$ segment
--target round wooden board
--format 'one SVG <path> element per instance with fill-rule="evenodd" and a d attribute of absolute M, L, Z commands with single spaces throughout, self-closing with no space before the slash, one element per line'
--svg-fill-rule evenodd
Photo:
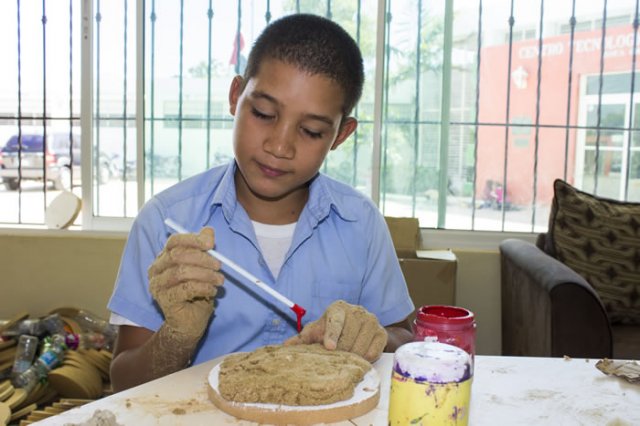
<path fill-rule="evenodd" d="M 62 317 L 74 318 L 78 313 L 80 309 L 72 306 L 63 306 L 50 310 L 49 315 L 57 313 Z"/>
<path fill-rule="evenodd" d="M 5 403 L 1 402 L 0 403 L 0 424 L 4 425 L 8 423 L 11 417 L 11 411 L 9 405 Z"/>
<path fill-rule="evenodd" d="M 82 203 L 80 198 L 71 192 L 67 191 L 62 191 L 49 205 L 45 211 L 45 223 L 49 229 L 64 229 L 70 226 L 75 220 L 81 210 Z"/>
<path fill-rule="evenodd" d="M 12 395 L 6 400 L 4 402 L 9 405 L 12 410 L 13 410 L 25 401 L 27 396 L 27 392 L 22 388 L 16 388 Z"/>
<path fill-rule="evenodd" d="M 12 413 L 11 416 L 10 421 L 13 422 L 21 418 L 26 416 L 32 412 L 37 409 L 37 405 L 34 403 L 31 404 L 23 407 Z"/>
<path fill-rule="evenodd" d="M 218 390 L 218 375 L 221 364 L 217 364 L 210 372 L 208 379 L 208 390 L 209 396 L 213 403 L 224 412 L 240 419 L 263 423 L 278 425 L 309 425 L 319 423 L 331 423 L 358 417 L 365 414 L 377 406 L 380 395 L 379 389 L 380 385 L 380 379 L 376 370 L 372 368 L 358 385 L 352 398 L 331 404 L 314 406 L 290 406 L 274 404 L 252 403 L 240 403 L 228 401 L 221 396 Z"/>
<path fill-rule="evenodd" d="M 8 399 L 14 393 L 15 389 L 12 385 L 8 385 L 10 386 L 6 386 L 1 392 L 0 390 L 0 401 L 4 401 Z"/>
<path fill-rule="evenodd" d="M 9 329 L 19 322 L 29 317 L 29 313 L 25 311 L 16 314 L 7 320 L 0 324 L 0 332 L 4 332 L 4 331 Z M 5 342 L 0 343 L 0 348 L 4 347 Z M 16 339 L 12 339 L 14 345 L 17 341 Z"/>

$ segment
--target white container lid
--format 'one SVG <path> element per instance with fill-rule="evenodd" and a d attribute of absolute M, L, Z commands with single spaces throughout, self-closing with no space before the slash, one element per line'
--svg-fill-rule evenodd
<path fill-rule="evenodd" d="M 461 382 L 471 377 L 471 357 L 466 351 L 455 346 L 434 341 L 423 341 L 406 343 L 396 350 L 394 357 L 394 371 L 403 376 L 408 377 L 420 382 L 441 383 Z"/>

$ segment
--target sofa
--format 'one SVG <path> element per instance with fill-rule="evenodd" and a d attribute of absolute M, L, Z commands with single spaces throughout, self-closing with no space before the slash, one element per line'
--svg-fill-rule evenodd
<path fill-rule="evenodd" d="M 536 243 L 514 238 L 504 240 L 500 245 L 501 272 L 502 344 L 502 355 L 593 358 L 640 359 L 640 221 L 640 204 L 628 203 L 600 198 L 578 190 L 565 182 L 557 180 L 554 184 L 554 196 L 548 232 L 539 234 Z"/>

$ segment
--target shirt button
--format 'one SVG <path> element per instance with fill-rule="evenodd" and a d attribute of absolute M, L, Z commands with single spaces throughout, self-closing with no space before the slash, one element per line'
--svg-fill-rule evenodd
<path fill-rule="evenodd" d="M 276 327 L 280 325 L 280 320 L 278 319 L 273 319 L 271 322 L 272 326 Z"/>

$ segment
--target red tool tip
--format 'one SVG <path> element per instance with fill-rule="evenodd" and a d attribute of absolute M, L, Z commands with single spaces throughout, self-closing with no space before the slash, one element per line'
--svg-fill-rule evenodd
<path fill-rule="evenodd" d="M 295 304 L 290 308 L 295 312 L 297 319 L 297 329 L 299 333 L 302 329 L 302 317 L 306 314 L 306 310 L 300 306 L 296 304 Z"/>

